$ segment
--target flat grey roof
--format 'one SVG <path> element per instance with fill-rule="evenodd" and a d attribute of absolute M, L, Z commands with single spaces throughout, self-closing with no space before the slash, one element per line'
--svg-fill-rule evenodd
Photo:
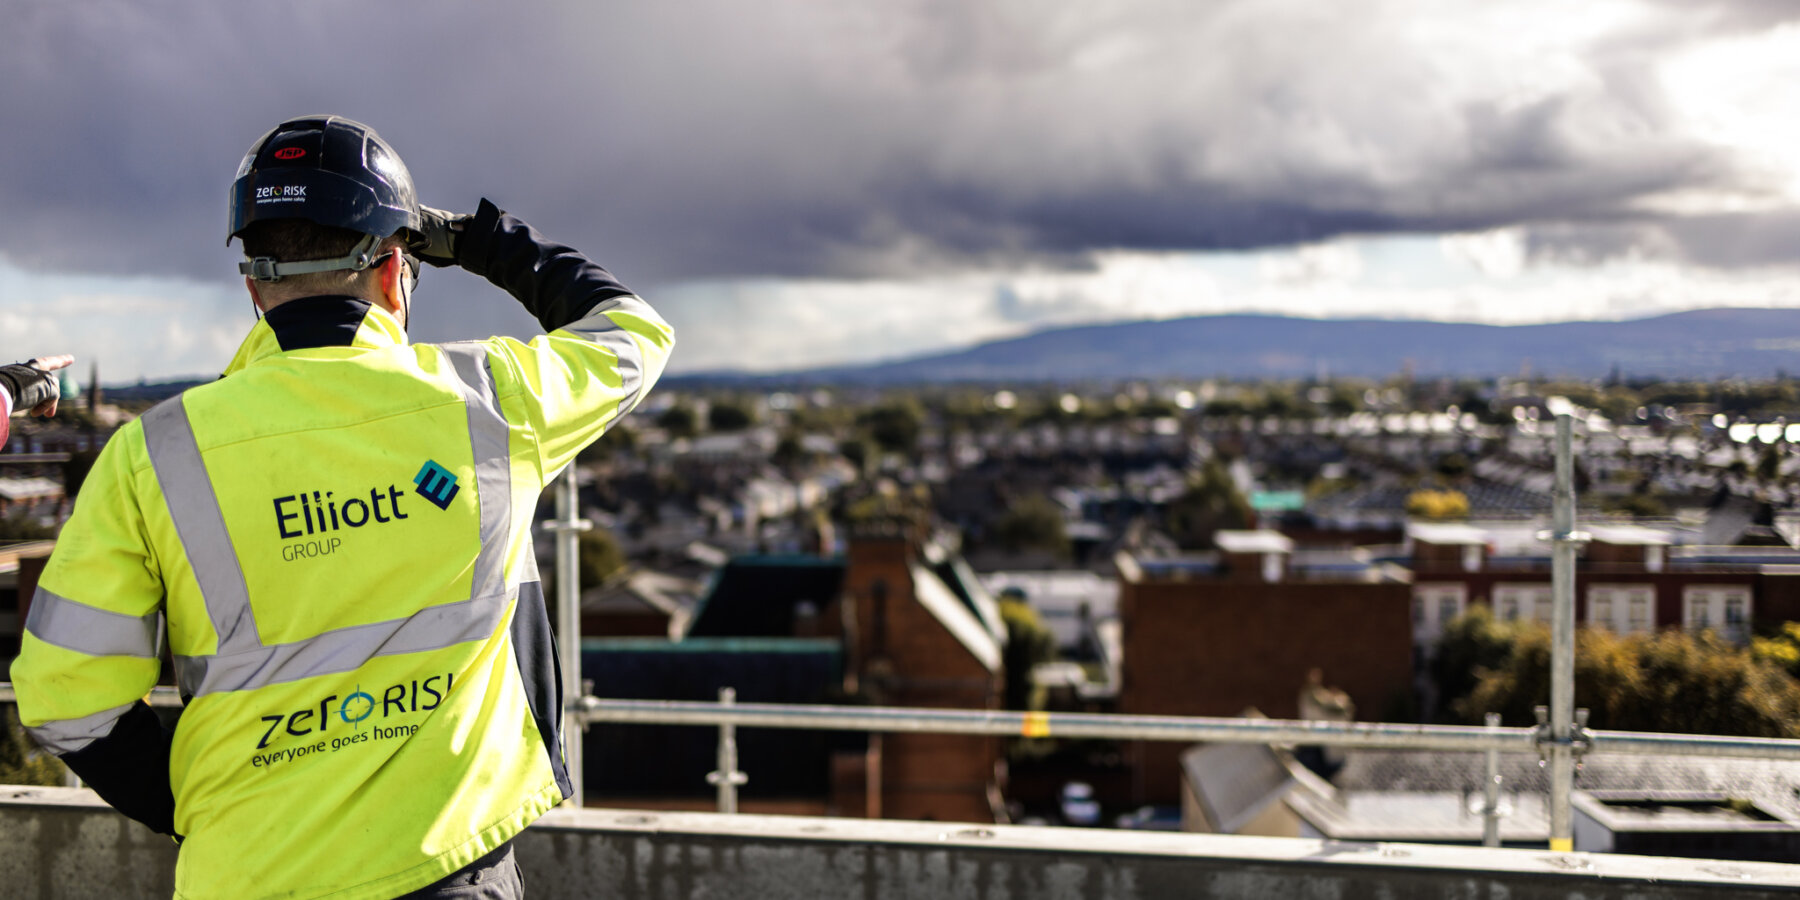
<path fill-rule="evenodd" d="M 1215 533 L 1215 542 L 1219 549 L 1229 553 L 1291 553 L 1294 547 L 1294 541 L 1277 531 L 1267 530 L 1220 530 Z"/>

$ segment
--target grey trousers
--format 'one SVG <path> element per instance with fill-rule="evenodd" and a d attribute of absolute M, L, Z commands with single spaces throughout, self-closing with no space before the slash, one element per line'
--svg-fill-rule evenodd
<path fill-rule="evenodd" d="M 510 841 L 465 867 L 428 886 L 406 894 L 396 900 L 523 900 L 525 895 L 521 876 Z"/>

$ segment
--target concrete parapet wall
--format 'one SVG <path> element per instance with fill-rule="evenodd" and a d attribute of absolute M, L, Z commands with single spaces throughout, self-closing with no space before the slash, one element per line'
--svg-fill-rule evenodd
<path fill-rule="evenodd" d="M 1410 845 L 1349 843 L 1296 839 L 793 817 L 589 810 L 555 810 L 515 842 L 532 900 L 602 897 L 630 900 L 686 900 L 691 897 L 769 899 L 834 897 L 1022 900 L 1235 897 L 1331 898 L 1456 897 L 1667 900 L 1728 897 L 1739 900 L 1800 894 L 1800 866 Z M 169 898 L 176 850 L 170 841 L 118 816 L 85 789 L 0 787 L 0 894 L 10 898 Z"/>

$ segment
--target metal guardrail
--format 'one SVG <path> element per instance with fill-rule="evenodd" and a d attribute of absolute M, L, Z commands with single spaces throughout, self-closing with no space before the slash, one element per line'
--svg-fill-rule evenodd
<path fill-rule="evenodd" d="M 569 705 L 569 715 L 579 727 L 568 730 L 575 735 L 596 724 L 678 725 L 713 727 L 719 730 L 718 768 L 707 777 L 717 789 L 719 812 L 737 812 L 739 788 L 749 777 L 738 769 L 737 727 L 778 729 L 950 734 L 1038 738 L 1074 738 L 1315 746 L 1486 753 L 1490 772 L 1483 807 L 1485 846 L 1498 846 L 1500 807 L 1496 764 L 1498 752 L 1535 752 L 1550 762 L 1559 756 L 1572 761 L 1590 753 L 1800 760 L 1800 740 L 1591 730 L 1585 728 L 1586 710 L 1579 710 L 1565 739 L 1550 727 L 1546 708 L 1538 707 L 1539 725 L 1527 728 L 1498 726 L 1498 716 L 1490 714 L 1485 727 L 1381 723 L 889 707 L 737 703 L 732 688 L 723 688 L 718 702 L 622 700 L 583 696 Z M 178 707 L 183 704 L 176 688 L 159 686 L 144 698 L 153 707 Z M 0 681 L 0 703 L 16 700 L 11 683 Z"/>
<path fill-rule="evenodd" d="M 951 709 L 598 699 L 584 697 L 577 714 L 584 724 L 642 724 L 751 727 L 783 729 L 952 734 L 1045 738 L 1081 738 L 1209 743 L 1292 744 L 1477 752 L 1491 749 L 1516 752 L 1534 752 L 1536 729 L 1313 721 Z M 1800 759 L 1800 741 L 1795 741 L 1795 753 Z"/>
<path fill-rule="evenodd" d="M 54 464 L 68 462 L 72 455 L 67 452 L 21 452 L 19 453 L 0 453 L 0 465 L 17 464 L 25 465 L 30 464 Z"/>
<path fill-rule="evenodd" d="M 576 716 L 586 725 L 604 723 L 750 727 L 783 729 L 972 734 L 976 735 L 1330 746 L 1351 748 L 1432 750 L 1451 752 L 1543 752 L 1554 742 L 1545 728 L 1424 725 L 1384 723 L 1004 711 L 598 699 L 583 697 Z M 1577 729 L 1569 744 L 1574 755 L 1596 754 L 1728 757 L 1800 760 L 1800 740 Z"/>
<path fill-rule="evenodd" d="M 1542 752 L 1552 741 L 1543 727 L 1498 727 L 1082 713 L 1058 713 L 893 707 L 629 700 L 584 696 L 574 704 L 574 716 L 583 724 L 643 724 L 973 735 L 1330 746 L 1351 748 L 1433 750 L 1449 752 Z M 1578 729 L 1569 744 L 1576 755 L 1597 754 L 1723 757 L 1800 760 L 1800 740 L 1789 739 Z M 182 707 L 177 688 L 160 685 L 144 698 L 153 707 Z M 0 703 L 15 702 L 11 682 L 0 682 Z"/>

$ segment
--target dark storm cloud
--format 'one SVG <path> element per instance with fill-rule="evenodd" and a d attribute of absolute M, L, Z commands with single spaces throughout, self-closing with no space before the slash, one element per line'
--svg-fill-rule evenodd
<path fill-rule="evenodd" d="M 1337 3 L 1291 0 L 1206 4 L 1175 0 L 1085 4 L 952 0 L 862 4 L 692 2 L 157 4 L 96 1 L 1 3 L 0 251 L 19 264 L 50 269 L 222 277 L 236 255 L 222 246 L 226 185 L 246 144 L 281 117 L 336 110 L 375 125 L 408 159 L 428 203 L 468 209 L 484 194 L 615 265 L 630 283 L 752 275 L 904 275 L 950 267 L 1083 259 L 1092 248 L 1201 249 L 1290 244 L 1352 232 L 1429 231 L 1568 221 L 1603 230 L 1642 221 L 1638 201 L 1667 191 L 1733 187 L 1745 177 L 1723 150 L 1681 132 L 1667 112 L 1651 66 L 1697 34 L 1766 27 L 1775 4 L 1651 4 L 1626 32 L 1543 61 L 1508 54 L 1500 31 L 1456 37 L 1457 17 L 1490 15 L 1496 4 Z M 1735 265 L 1744 255 L 1692 253 L 1698 260 Z M 1791 258 L 1769 240 L 1763 257 Z"/>

